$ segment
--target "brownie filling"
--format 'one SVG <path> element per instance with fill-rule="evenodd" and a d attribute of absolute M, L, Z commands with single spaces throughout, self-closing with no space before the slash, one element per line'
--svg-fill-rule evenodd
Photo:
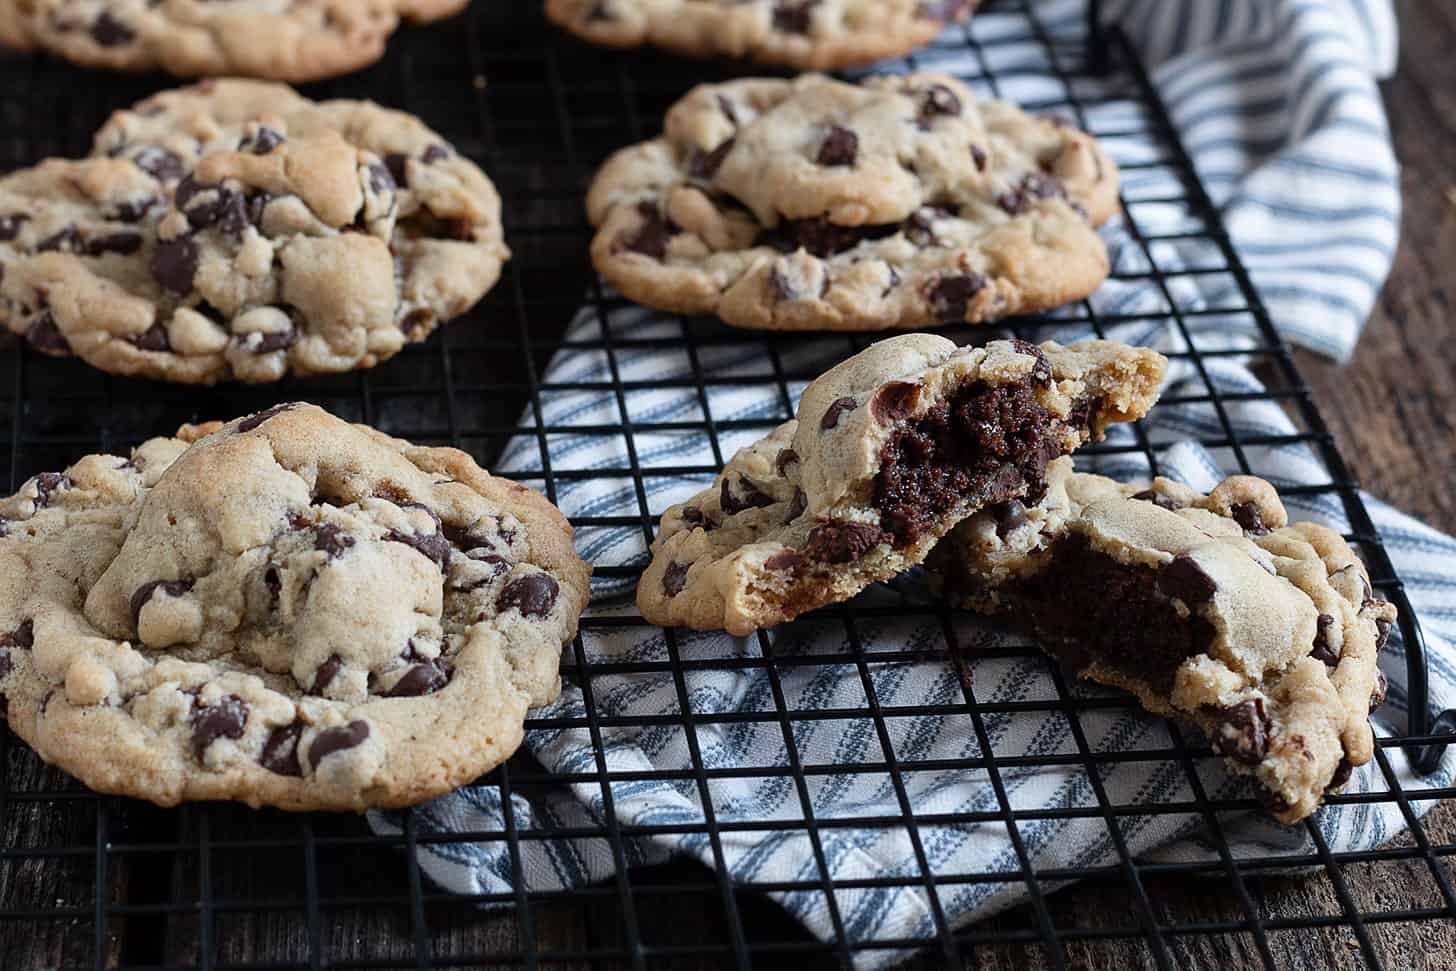
<path fill-rule="evenodd" d="M 1168 570 L 1120 563 L 1110 555 L 1093 550 L 1085 536 L 1069 533 L 1051 546 L 1047 570 L 1002 589 L 1030 621 L 1030 626 L 1044 648 L 1068 669 L 1079 672 L 1094 662 L 1108 669 L 1148 683 L 1159 692 L 1171 692 L 1177 668 L 1187 659 L 1206 652 L 1216 634 L 1210 622 L 1196 616 L 1181 617 L 1169 596 L 1161 575 Z"/>
<path fill-rule="evenodd" d="M 1063 452 L 1060 421 L 1042 405 L 1035 395 L 1036 375 L 1030 375 L 1022 383 L 1007 385 L 969 384 L 933 407 L 922 417 L 894 431 L 881 449 L 881 468 L 875 483 L 874 507 L 880 511 L 882 527 L 894 535 L 897 545 L 910 545 L 944 513 L 970 500 L 980 506 L 1022 497 L 1034 504 L 1045 492 L 1045 465 Z"/>

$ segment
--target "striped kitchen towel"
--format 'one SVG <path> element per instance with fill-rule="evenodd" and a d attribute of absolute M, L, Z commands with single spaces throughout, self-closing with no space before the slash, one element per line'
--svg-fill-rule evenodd
<path fill-rule="evenodd" d="M 1368 0 L 1108 0 L 1106 7 L 1140 46 L 1179 131 L 1282 332 L 1338 357 L 1350 352 L 1392 257 L 1398 209 L 1395 167 L 1371 75 L 1392 66 L 1396 31 L 1387 3 Z M 1329 482 L 1329 470 L 1309 447 L 1282 441 L 1295 427 L 1236 352 L 1258 340 L 1233 284 L 1214 245 L 1200 237 L 1175 168 L 1156 164 L 1128 172 L 1126 217 L 1105 231 L 1117 273 L 1092 299 L 1116 338 L 1165 350 L 1235 351 L 1174 362 L 1162 404 L 1141 424 L 1159 464 L 1151 470 L 1142 450 L 1112 451 L 1095 462 L 1101 472 L 1133 480 L 1156 471 L 1204 490 L 1240 466 L 1286 486 Z M 585 727 L 529 731 L 525 746 L 550 771 L 589 779 L 510 804 L 519 840 L 519 872 L 503 840 L 427 842 L 417 853 L 421 868 L 443 887 L 470 893 L 512 893 L 517 872 L 530 892 L 577 886 L 607 878 L 618 864 L 605 840 L 551 837 L 562 830 L 599 831 L 608 819 L 596 771 L 676 770 L 680 775 L 611 786 L 614 823 L 662 830 L 626 841 L 629 866 L 685 855 L 714 865 L 693 753 L 709 768 L 784 767 L 790 758 L 778 719 L 729 719 L 700 725 L 691 741 L 673 719 L 602 729 L 598 747 Z M 987 653 L 1005 636 L 996 626 L 964 614 L 950 622 L 877 610 L 860 618 L 851 644 L 843 617 L 830 609 L 767 633 L 775 659 L 819 656 L 820 663 L 716 668 L 630 673 L 604 668 L 591 677 L 595 715 L 625 721 L 678 712 L 681 693 L 698 715 L 865 708 L 868 689 L 882 710 L 956 703 L 965 688 L 947 659 L 858 665 L 859 653 L 908 646 L 969 648 L 975 698 L 1000 704 L 1055 698 L 1046 663 L 1036 655 Z M 595 426 L 593 434 L 550 436 L 552 469 L 621 469 L 631 464 L 623 435 L 600 435 L 600 426 L 699 422 L 710 411 L 725 456 L 789 414 L 774 383 L 732 383 L 777 364 L 790 374 L 817 374 L 850 352 L 844 337 L 782 339 L 683 346 L 684 321 L 630 306 L 603 317 L 589 307 L 570 325 L 568 337 L 602 346 L 631 337 L 631 350 L 565 349 L 550 363 L 546 381 L 579 389 L 542 394 L 542 419 L 552 426 Z M 803 794 L 784 773 L 716 774 L 705 782 L 717 824 L 734 824 L 719 846 L 732 879 L 743 883 L 820 881 L 819 862 L 803 827 L 752 828 L 813 817 L 902 816 L 902 798 L 918 817 L 995 812 L 1000 803 L 984 771 L 904 771 L 902 793 L 882 771 L 809 773 Z M 918 825 L 924 856 L 937 876 L 1006 873 L 1008 880 L 949 881 L 938 888 L 945 916 L 958 926 L 1024 900 L 1021 853 L 1038 869 L 1107 865 L 1119 852 L 1100 813 L 1023 820 L 1018 848 L 999 822 Z M 834 882 L 901 875 L 904 886 L 837 889 L 832 902 L 816 890 L 773 893 L 815 935 L 856 943 L 933 937 L 936 929 L 914 849 L 903 827 L 826 826 L 819 831 L 825 866 Z M 1037 20 L 992 5 L 974 21 L 977 55 L 956 29 L 916 56 L 917 66 L 973 76 L 984 56 L 1002 80 L 985 93 L 1037 104 L 1057 95 L 1038 30 L 1074 51 L 1086 23 L 1080 2 L 1037 3 Z M 1456 706 L 1456 543 L 1370 498 L 1366 501 L 1425 628 L 1434 707 Z M 654 515 L 699 489 L 712 477 L 650 473 L 653 467 L 713 466 L 714 452 L 705 434 L 636 428 L 631 453 L 648 474 L 639 482 L 604 474 L 556 480 L 557 503 L 571 516 L 639 516 L 639 488 Z M 1106 140 L 1119 163 L 1156 160 L 1166 155 L 1144 110 L 1119 83 L 1076 81 L 1092 131 L 1148 131 Z M 984 715 L 984 740 L 998 757 L 1077 755 L 1080 746 L 1062 713 L 1012 707 Z M 802 719 L 789 723 L 796 756 L 805 765 L 884 762 L 880 737 L 870 719 Z M 893 755 L 902 764 L 985 756 L 967 716 L 886 718 Z M 1199 813 L 1122 816 L 1119 838 L 1129 853 L 1166 859 L 1218 859 Z M 1015 809 L 1096 808 L 1093 782 L 1077 762 L 1000 770 L 1006 798 Z M 1111 802 L 1167 805 L 1196 795 L 1180 761 L 1155 758 L 1104 763 L 1099 782 Z M 505 811 L 497 786 L 470 787 L 412 810 L 416 833 L 504 832 Z M 1375 847 L 1406 826 L 1395 801 L 1326 806 L 1312 828 L 1335 851 Z M 1170 726 L 1123 705 L 1079 713 L 1085 745 L 1097 752 L 1168 748 Z M 1258 814 L 1220 816 L 1219 829 L 1239 858 L 1310 852 L 1311 828 L 1277 826 Z M 588 660 L 667 661 L 666 634 L 653 628 L 594 626 L 582 635 Z M 1391 775 L 1373 763 L 1354 773 L 1347 792 L 1381 792 L 1398 783 L 1421 813 L 1420 789 L 1451 784 L 1456 752 L 1433 775 L 1419 776 L 1395 748 L 1385 751 Z M 596 565 L 642 565 L 647 551 L 638 527 L 579 530 L 578 550 Z M 761 656 L 759 639 L 679 631 L 674 649 L 683 660 Z M 1374 723 L 1384 736 L 1405 725 L 1404 645 L 1396 635 L 1382 658 L 1392 689 Z M 1336 499 L 1295 492 L 1285 499 L 1294 517 L 1350 530 Z M 592 614 L 629 614 L 631 580 L 595 579 Z M 524 434 L 510 444 L 497 466 L 517 472 L 543 469 L 537 435 Z M 859 604 L 928 600 L 915 574 L 862 594 Z M 1248 790 L 1206 759 L 1198 781 L 1209 798 L 1241 797 Z M 568 680 L 560 700 L 539 715 L 579 720 L 587 712 L 581 690 Z M 854 950 L 860 967 L 886 965 L 902 950 Z M 377 832 L 401 833 L 405 812 L 370 814 Z M 1082 336 L 1072 323 L 1048 332 L 1063 342 Z M 1245 441 L 1237 452 L 1224 437 L 1224 418 Z M 688 384 L 699 370 L 718 379 L 701 391 Z M 1117 428 L 1112 442 L 1132 443 L 1133 429 Z"/>

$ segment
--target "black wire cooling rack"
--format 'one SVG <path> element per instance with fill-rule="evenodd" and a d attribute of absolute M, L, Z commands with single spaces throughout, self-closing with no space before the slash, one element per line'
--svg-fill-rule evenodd
<path fill-rule="evenodd" d="M 1027 0 L 993 4 L 997 16 L 1021 18 L 1034 43 L 1009 53 L 973 25 L 965 34 L 983 91 L 1013 79 L 1037 79 L 1048 96 L 1028 109 L 1066 113 L 1085 123 L 1094 102 L 1079 82 L 1109 70 L 1121 97 L 1143 107 L 1141 127 L 1093 134 L 1152 138 L 1163 154 L 1142 164 L 1176 171 L 1185 192 L 1156 202 L 1187 207 L 1188 231 L 1158 235 L 1139 226 L 1140 200 L 1124 200 L 1126 222 L 1150 269 L 1130 276 L 1166 289 L 1179 274 L 1153 259 L 1159 241 L 1209 240 L 1232 279 L 1239 313 L 1255 323 L 1254 358 L 1269 390 L 1302 429 L 1272 444 L 1309 445 L 1328 465 L 1330 480 L 1305 492 L 1338 496 L 1381 594 L 1400 606 L 1411 708 L 1407 734 L 1376 747 L 1386 791 L 1332 798 L 1399 803 L 1411 834 L 1382 850 L 1336 854 L 1313 822 L 1309 855 L 1252 860 L 1232 854 L 1217 811 L 1253 804 L 1211 802 L 1192 768 L 1211 753 L 1176 744 L 1198 800 L 1190 806 L 1115 805 L 1108 800 L 1077 719 L 1090 704 L 1048 667 L 1055 697 L 1028 707 L 1066 715 L 1098 803 L 1081 813 L 1104 817 L 1121 853 L 1115 864 L 1087 871 L 1030 866 L 1018 829 L 1047 814 L 1013 807 L 1000 780 L 1007 767 L 1042 764 L 1021 752 L 966 760 L 963 769 L 986 771 L 1021 870 L 951 877 L 925 871 L 915 819 L 834 819 L 832 826 L 908 826 L 939 933 L 933 941 L 818 942 L 757 891 L 730 884 L 695 731 L 712 717 L 692 713 L 684 687 L 684 661 L 672 636 L 657 670 L 672 674 L 682 714 L 665 719 L 687 735 L 695 766 L 688 779 L 708 807 L 700 827 L 717 866 L 682 863 L 628 871 L 581 891 L 542 890 L 521 877 L 521 846 L 556 833 L 505 824 L 515 890 L 500 897 L 452 895 L 432 885 L 411 862 L 425 836 L 409 816 L 399 837 L 375 837 L 359 818 L 256 812 L 232 805 L 192 805 L 168 812 L 138 801 L 92 795 L 0 729 L 0 967 L 121 968 L 750 967 L 844 963 L 867 949 L 922 948 L 920 966 L 1278 966 L 1292 934 L 1368 966 L 1411 966 L 1386 931 L 1424 921 L 1456 921 L 1449 858 L 1456 846 L 1432 842 L 1411 807 L 1453 790 L 1403 791 L 1386 751 L 1429 743 L 1424 660 L 1409 604 L 1329 432 L 1276 333 L 1135 54 L 1118 30 L 1097 31 L 1089 48 L 1054 38 Z M 10 344 L 0 348 L 0 428 L 9 429 L 10 486 L 95 450 L 120 450 L 187 421 L 232 416 L 298 397 L 419 442 L 458 445 L 488 465 L 515 433 L 522 411 L 535 416 L 542 472 L 518 475 L 555 499 L 558 485 L 585 475 L 621 475 L 634 483 L 641 515 L 578 518 L 577 528 L 653 527 L 634 436 L 667 431 L 705 432 L 720 454 L 719 436 L 776 422 L 713 420 L 701 357 L 728 346 L 761 347 L 768 371 L 732 381 L 789 389 L 807 378 L 784 363 L 797 338 L 734 331 L 709 320 L 684 320 L 673 338 L 562 337 L 585 291 L 603 318 L 622 305 L 604 293 L 588 265 L 581 193 L 592 170 L 611 150 L 655 132 L 664 109 L 693 83 L 743 71 L 644 52 L 596 52 L 546 26 L 537 2 L 478 3 L 460 19 L 400 33 L 388 58 L 366 72 L 308 91 L 311 96 L 369 97 L 414 112 L 484 166 L 502 191 L 512 259 L 498 288 L 470 315 L 375 371 L 258 388 L 193 389 L 117 379 Z M 105 114 L 172 83 L 165 78 L 90 74 L 41 56 L 0 56 L 0 170 L 83 152 Z M 765 638 L 759 656 L 735 659 L 767 673 L 789 754 L 788 765 L 740 772 L 793 779 L 805 818 L 764 825 L 808 833 L 820 875 L 797 888 L 821 891 L 832 912 L 838 894 L 895 880 L 837 885 L 826 870 L 804 773 L 881 771 L 903 795 L 904 761 L 804 766 L 791 726 L 815 713 L 784 710 L 777 657 Z M 689 349 L 704 419 L 657 424 L 629 414 L 622 356 L 669 344 Z M 1202 818 L 1218 863 L 1154 863 L 1132 859 L 1117 836 L 1121 822 L 1167 811 Z M 958 931 L 948 927 L 937 894 L 955 881 L 1023 884 L 1029 903 Z M 546 450 L 553 432 L 622 434 L 629 464 L 616 470 L 554 470 Z M 585 718 L 529 721 L 528 729 L 586 728 L 599 744 L 604 720 L 592 704 L 592 686 L 623 665 L 587 654 L 580 639 L 564 654 L 564 675 L 585 691 Z M 561 390 L 603 391 L 616 401 L 621 421 L 593 429 L 542 424 L 542 395 Z M 1328 907 L 1290 914 L 1271 903 L 1267 874 L 1293 866 L 1314 872 L 1301 887 L 1324 886 Z M 551 356 L 567 348 L 602 353 L 611 366 L 601 381 L 557 387 L 542 379 Z M 1204 367 L 1213 355 L 1190 340 L 1187 354 L 1207 388 L 1184 400 L 1211 403 L 1223 426 L 1204 443 L 1235 452 L 1259 443 L 1237 434 Z M 484 779 L 505 801 L 559 781 L 523 755 Z M 1391 866 L 1421 888 L 1393 901 L 1354 886 L 1345 874 L 1358 866 L 1369 881 Z M 942 708 L 986 742 L 984 717 L 994 710 L 965 678 L 963 698 Z M 623 827 L 611 822 L 576 834 L 627 860 Z M 607 807 L 621 777 L 601 759 L 575 782 L 595 782 Z M 1060 321 L 1101 330 L 1120 321 L 1085 306 Z M 896 651 L 896 659 L 948 664 L 943 644 Z M 870 694 L 864 710 L 838 713 L 871 721 L 883 742 L 887 712 Z M 587 618 L 584 629 L 647 626 L 633 614 Z M 650 469 L 653 475 L 712 473 L 697 466 Z M 637 567 L 606 567 L 606 579 L 634 578 Z M 1170 909 L 1163 898 L 1172 887 L 1193 903 Z M 1049 893 L 1068 880 L 1090 880 L 1089 889 Z M 969 648 L 954 663 L 974 667 Z M 1185 314 L 1171 316 L 1187 339 Z M 845 340 L 846 355 L 867 341 Z"/>

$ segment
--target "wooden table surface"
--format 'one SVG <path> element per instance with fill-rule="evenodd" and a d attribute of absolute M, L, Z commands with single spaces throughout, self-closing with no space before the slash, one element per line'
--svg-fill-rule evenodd
<path fill-rule="evenodd" d="M 1371 492 L 1447 531 L 1456 532 L 1456 433 L 1456 341 L 1449 324 L 1456 295 L 1456 27 L 1456 4 L 1427 0 L 1400 0 L 1402 51 L 1400 73 L 1382 86 L 1403 172 L 1405 214 L 1400 248 L 1391 277 L 1352 362 L 1341 367 L 1302 352 L 1298 361 L 1353 470 Z M 220 912 L 210 933 L 176 920 L 141 950 L 168 964 L 196 962 L 204 949 L 222 961 L 307 960 L 311 936 L 304 913 L 287 908 L 262 914 Z M 413 926 L 403 909 L 341 906 L 327 911 L 316 932 L 331 957 L 397 955 L 408 964 Z M 1341 874 L 1357 907 L 1374 910 L 1442 906 L 1430 872 L 1421 861 L 1388 860 L 1345 866 Z M 301 873 L 296 853 L 212 854 L 212 892 L 219 899 L 297 898 Z M 90 961 L 91 933 L 83 907 L 72 927 L 0 921 L 0 968 Z M 545 950 L 608 946 L 620 940 L 619 914 L 607 896 L 579 906 L 533 908 L 536 946 Z M 1386 968 L 1456 967 L 1456 926 L 1430 921 L 1374 924 L 1368 930 Z M 1145 887 L 1162 924 L 1173 925 L 1245 918 L 1226 882 L 1149 878 Z M 520 946 L 515 920 L 462 907 L 430 905 L 427 920 L 439 953 L 487 953 Z M 145 902 L 195 898 L 198 860 L 176 860 L 121 856 L 106 885 Z M 1365 965 L 1348 929 L 1271 931 L 1269 942 L 1281 969 L 1359 968 Z M 1125 926 L 1133 919 L 1120 879 L 1087 882 L 1053 894 L 1048 905 L 1058 928 Z M 1250 894 L 1265 920 L 1341 914 L 1331 879 L 1322 875 L 1309 880 L 1264 878 L 1247 881 Z M 409 879 L 407 862 L 398 853 L 327 868 L 346 852 L 320 850 L 325 896 L 367 895 Z M 1168 938 L 1176 967 L 1213 971 L 1261 965 L 1249 935 L 1172 935 Z M 83 859 L 74 873 L 57 878 L 34 866 L 0 867 L 0 890 L 45 906 L 89 899 L 92 875 Z M 83 844 L 94 837 L 93 820 L 44 815 L 44 809 L 13 811 L 6 837 L 25 831 L 41 845 Z M 1155 967 L 1143 942 L 1067 941 L 1066 954 L 1075 967 L 1133 969 Z M 673 925 L 662 931 L 677 943 L 722 939 L 722 915 L 672 905 L 670 895 L 646 919 Z M 803 930 L 768 900 L 742 894 L 740 912 L 756 938 L 803 940 Z M 296 838 L 293 822 L 276 815 L 225 810 L 208 818 L 216 832 Z M 1043 968 L 1047 958 L 1035 944 L 967 949 L 967 968 Z M 684 864 L 633 873 L 635 887 L 704 880 L 703 869 Z M 1432 810 L 1424 822 L 1432 843 L 1456 844 L 1456 804 Z M 155 809 L 126 803 L 109 823 L 111 836 L 124 842 L 130 825 Z M 120 956 L 127 921 L 115 917 L 100 945 L 110 961 Z M 1034 927 L 1030 913 L 1022 908 L 980 924 L 980 929 Z M 184 810 L 180 843 L 194 843 L 204 817 Z M 911 963 L 919 969 L 939 966 L 932 956 Z M 586 964 L 551 964 L 574 971 Z"/>

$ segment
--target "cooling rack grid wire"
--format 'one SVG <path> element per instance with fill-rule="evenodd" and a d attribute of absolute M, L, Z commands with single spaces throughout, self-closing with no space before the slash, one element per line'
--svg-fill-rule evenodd
<path fill-rule="evenodd" d="M 582 717 L 535 717 L 530 731 L 585 730 L 683 733 L 690 770 L 622 772 L 602 758 L 565 780 L 521 754 L 479 783 L 505 806 L 568 781 L 604 805 L 606 822 L 567 831 L 507 813 L 503 831 L 438 835 L 407 814 L 399 836 L 374 835 L 360 818 L 257 812 L 225 804 L 168 809 L 89 793 L 0 728 L 0 966 L 65 968 L 759 967 L 843 964 L 873 952 L 933 967 L 993 961 L 1178 968 L 1197 955 L 1228 954 L 1271 969 L 1292 940 L 1329 940 L 1369 967 L 1394 966 L 1389 935 L 1424 921 L 1456 921 L 1449 844 L 1432 843 L 1415 808 L 1451 790 L 1405 791 L 1391 764 L 1399 748 L 1431 742 L 1420 636 L 1403 590 L 1333 440 L 1259 300 L 1135 52 L 1115 27 L 1099 32 L 1090 49 L 1052 30 L 1029 0 L 1005 0 L 903 66 L 928 65 L 953 44 L 973 88 L 1073 118 L 1114 147 L 1121 138 L 1154 143 L 1158 152 L 1123 162 L 1128 187 L 1144 172 L 1169 176 L 1179 191 L 1148 197 L 1125 191 L 1123 224 L 1135 258 L 1116 267 L 1112 282 L 1147 287 L 1167 299 L 1159 313 L 1110 313 L 1087 302 L 1053 318 L 1011 321 L 1016 335 L 1101 334 L 1130 323 L 1171 322 L 1193 390 L 1164 405 L 1206 405 L 1218 424 L 1199 433 L 1200 444 L 1247 472 L 1251 451 L 1302 445 L 1322 462 L 1329 479 L 1290 493 L 1339 500 L 1380 594 L 1402 609 L 1399 645 L 1384 663 L 1406 663 L 1408 720 L 1376 748 L 1377 790 L 1330 800 L 1398 804 L 1410 833 L 1384 849 L 1337 853 L 1312 820 L 1308 853 L 1258 858 L 1233 851 L 1225 820 L 1256 803 L 1212 794 L 1206 782 L 1217 763 L 1206 746 L 1171 726 L 1159 748 L 1112 753 L 1090 743 L 1082 719 L 1133 705 L 1124 697 L 1068 682 L 1029 645 L 983 649 L 956 640 L 884 646 L 864 632 L 884 616 L 944 617 L 940 607 L 896 589 L 826 612 L 843 626 L 845 651 L 831 659 L 797 654 L 766 634 L 735 658 L 704 657 L 669 631 L 660 658 L 623 658 L 591 649 L 596 636 L 649 627 L 625 605 L 592 611 L 562 660 L 565 678 L 583 693 Z M 650 483 L 661 478 L 708 478 L 737 445 L 779 422 L 808 378 L 801 349 L 826 338 L 747 333 L 695 318 L 643 333 L 613 325 L 627 306 L 605 290 L 589 268 L 581 194 L 592 170 L 612 149 L 655 132 L 663 110 L 696 81 L 731 77 L 733 69 L 647 53 L 596 53 L 546 26 L 536 3 L 477 3 L 462 19 L 400 33 L 387 59 L 361 74 L 308 89 L 310 96 L 370 97 L 417 114 L 486 168 L 501 190 L 513 259 L 496 291 L 464 318 L 375 371 L 261 387 L 182 388 L 118 379 L 8 343 L 0 348 L 0 425 L 9 436 L 10 486 L 94 450 L 121 450 L 187 421 L 234 416 L 297 397 L 418 442 L 457 445 L 490 466 L 510 444 L 540 453 L 513 475 L 553 497 L 585 480 L 616 479 L 636 499 L 638 514 L 573 518 L 581 538 L 628 526 L 649 542 L 662 506 Z M 169 83 L 165 78 L 94 75 L 39 56 L 0 55 L 0 170 L 85 151 L 104 115 Z M 808 838 L 810 879 L 738 886 L 729 879 L 725 850 L 750 828 L 715 817 L 712 784 L 723 777 L 781 784 L 801 811 L 751 828 Z M 613 798 L 650 779 L 666 779 L 702 802 L 702 819 L 676 828 L 701 840 L 706 861 L 633 869 L 635 840 L 653 827 L 614 819 Z M 504 842 L 510 892 L 455 895 L 433 885 L 412 862 L 421 843 Z M 914 887 L 931 914 L 932 940 L 858 939 L 843 926 L 846 895 L 888 886 Z M 1054 869 L 1034 864 L 1024 833 L 1042 821 L 1076 816 L 1102 820 L 1117 854 L 1108 866 Z M 910 873 L 837 882 L 825 858 L 825 833 L 901 829 L 913 856 Z M 615 861 L 613 878 L 575 891 L 534 886 L 521 867 L 525 847 L 567 835 Z M 1017 855 L 1007 872 L 943 872 L 928 865 L 928 834 L 969 822 L 998 828 Z M 924 816 L 911 810 L 907 780 L 924 771 L 980 773 L 996 798 L 990 812 Z M 1186 776 L 1195 798 L 1164 805 L 1113 801 L 1100 781 L 1111 765 L 1170 759 Z M 778 725 L 788 754 L 784 764 L 708 767 L 700 732 L 747 721 Z M 663 385 L 631 368 L 641 355 L 677 347 L 686 358 L 696 411 L 670 420 L 633 408 L 637 393 Z M 808 791 L 814 776 L 881 776 L 903 812 L 891 816 L 817 815 Z M 888 724 L 907 715 L 954 718 L 977 744 L 967 758 L 932 762 L 895 754 Z M 1212 862 L 1134 859 L 1123 836 L 1131 828 L 1170 815 L 1203 827 Z M 760 673 L 770 692 L 764 712 L 698 711 L 687 687 L 694 673 L 721 668 Z M 959 676 L 959 696 L 909 707 L 881 702 L 872 673 L 894 664 L 946 665 Z M 819 710 L 790 706 L 782 682 L 798 667 L 834 662 L 860 680 L 862 703 Z M 1051 810 L 1019 804 L 1006 779 L 1052 765 L 1085 775 L 1090 804 Z M 604 681 L 637 674 L 666 679 L 677 699 L 674 714 L 608 714 L 593 700 Z M 1071 726 L 1072 750 L 1053 755 L 996 750 L 988 723 L 1053 717 Z M 1234 350 L 1200 338 L 1199 317 L 1229 320 L 1266 389 L 1232 393 L 1209 376 Z M 977 695 L 977 665 L 1009 658 L 1036 665 L 1045 692 L 1013 704 Z M 957 929 L 941 905 L 946 894 L 970 885 L 1016 886 L 1025 903 Z M 862 759 L 818 760 L 799 749 L 800 730 L 815 723 L 863 728 L 874 741 Z M 1329 907 L 1285 912 L 1265 892 L 1273 873 L 1303 867 Z M 1229 409 L 1252 400 L 1276 403 L 1296 425 L 1290 435 L 1251 437 L 1228 420 Z M 565 435 L 617 440 L 624 459 L 616 468 L 576 467 L 551 449 Z M 615 414 L 595 424 L 551 424 L 545 417 L 553 394 L 599 393 Z M 838 937 L 819 941 L 763 895 L 796 891 L 818 899 Z M 722 390 L 770 389 L 783 412 L 749 417 L 714 414 Z M 1215 307 L 1189 307 L 1172 298 L 1183 279 L 1225 275 L 1232 297 Z M 1156 470 L 1166 444 L 1142 430 L 1089 452 L 1090 457 L 1136 456 Z M 647 442 L 706 435 L 712 462 L 664 465 Z M 550 381 L 549 362 L 570 351 L 598 355 L 606 370 L 580 382 Z M 1410 899 L 1389 900 L 1364 888 L 1394 866 L 1417 878 Z M 630 587 L 641 558 L 598 569 L 601 587 Z M 1169 265 L 1164 254 L 1191 241 L 1214 262 Z M 566 332 L 585 295 L 599 326 Z M 842 358 L 872 339 L 838 337 Z M 985 332 L 951 327 L 952 339 L 974 341 Z"/>

